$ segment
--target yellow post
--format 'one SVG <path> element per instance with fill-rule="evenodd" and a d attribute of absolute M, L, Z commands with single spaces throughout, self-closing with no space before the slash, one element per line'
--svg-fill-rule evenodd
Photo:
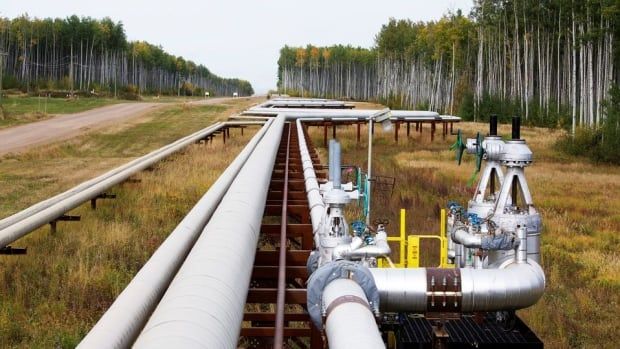
<path fill-rule="evenodd" d="M 446 237 L 446 211 L 445 209 L 441 209 L 440 216 L 440 235 L 444 240 Z"/>
<path fill-rule="evenodd" d="M 407 266 L 406 249 L 406 244 L 407 240 L 406 235 L 406 210 L 401 208 L 400 213 L 400 251 L 400 256 L 399 260 L 402 267 L 406 268 Z"/>

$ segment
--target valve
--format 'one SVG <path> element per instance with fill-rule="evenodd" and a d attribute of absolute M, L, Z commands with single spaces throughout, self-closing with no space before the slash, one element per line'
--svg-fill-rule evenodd
<path fill-rule="evenodd" d="M 480 172 L 483 158 L 484 158 L 485 151 L 482 144 L 484 139 L 480 132 L 478 132 L 476 137 L 474 154 L 475 156 L 475 167 L 474 171 L 472 175 L 468 181 L 468 186 L 472 186 L 477 174 Z"/>
<path fill-rule="evenodd" d="M 351 223 L 352 228 L 355 235 L 359 237 L 363 237 L 362 236 L 366 230 L 366 226 L 364 222 L 360 220 L 356 220 Z"/>
<path fill-rule="evenodd" d="M 462 158 L 463 153 L 466 148 L 466 146 L 463 142 L 462 136 L 462 132 L 459 128 L 457 131 L 457 138 L 455 142 L 450 148 L 450 150 L 455 150 L 456 152 L 456 159 L 459 165 L 461 164 Z"/>

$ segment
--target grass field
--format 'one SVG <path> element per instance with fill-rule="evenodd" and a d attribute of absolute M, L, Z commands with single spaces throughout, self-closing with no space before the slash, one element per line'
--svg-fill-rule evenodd
<path fill-rule="evenodd" d="M 56 98 L 16 96 L 2 97 L 2 106 L 4 114 L 0 113 L 0 129 L 12 126 L 46 119 L 58 114 L 67 114 L 76 113 L 108 105 L 120 103 L 132 103 L 138 101 L 133 101 L 111 98 L 101 98 L 97 97 L 70 99 Z M 143 96 L 141 101 L 148 102 L 171 103 L 181 103 L 193 101 L 199 101 L 205 99 L 200 97 L 187 97 L 165 96 L 158 97 L 150 96 Z"/>
<path fill-rule="evenodd" d="M 620 236 L 620 167 L 592 164 L 585 159 L 569 158 L 554 149 L 554 144 L 561 131 L 526 127 L 521 131 L 534 153 L 535 163 L 525 171 L 534 200 L 543 218 L 542 246 L 543 266 L 548 280 L 544 296 L 534 307 L 518 313 L 532 327 L 545 343 L 545 348 L 616 348 L 613 335 L 620 333 L 620 321 L 616 318 L 620 310 Z M 395 235 L 398 231 L 398 209 L 407 208 L 407 232 L 415 234 L 439 234 L 439 209 L 446 207 L 448 200 L 456 200 L 465 206 L 473 194 L 473 189 L 466 185 L 474 170 L 473 157 L 465 155 L 464 163 L 459 167 L 448 147 L 456 139 L 453 135 L 442 141 L 439 129 L 434 143 L 430 143 L 430 127 L 426 126 L 421 135 L 416 133 L 412 124 L 412 138 L 406 139 L 405 128 L 401 127 L 399 145 L 395 146 L 392 132 L 383 134 L 378 127 L 374 139 L 373 173 L 396 178 L 396 184 L 392 195 L 386 192 L 375 192 L 372 218 L 388 218 L 391 223 L 388 227 Z M 342 144 L 343 163 L 362 165 L 365 171 L 367 153 L 367 141 L 364 136 L 359 146 L 355 140 L 355 126 L 338 129 L 338 137 Z M 484 124 L 465 123 L 455 126 L 463 129 L 466 135 L 474 138 L 477 131 L 488 132 L 488 126 Z M 323 129 L 312 129 L 314 145 L 323 146 Z M 510 127 L 506 125 L 500 127 L 500 134 L 509 135 Z M 327 149 L 320 148 L 323 160 Z M 426 264 L 433 264 L 429 257 Z M 367 133 L 362 126 L 362 135 Z"/>
<path fill-rule="evenodd" d="M 220 137 L 210 145 L 195 145 L 159 164 L 150 172 L 143 172 L 136 176 L 142 182 L 122 184 L 111 189 L 111 193 L 117 194 L 117 199 L 99 201 L 97 210 L 92 211 L 87 203 L 70 212 L 82 216 L 81 223 L 61 222 L 55 235 L 51 236 L 48 227 L 43 227 L 12 245 L 28 248 L 28 256 L 0 256 L 0 348 L 73 348 L 94 324 L 157 247 L 232 160 L 251 136 L 251 131 L 241 137 L 238 130 L 231 130 L 232 139 L 224 147 Z M 130 123 L 80 137 L 68 142 L 33 150 L 17 157 L 6 157 L 0 160 L 0 216 L 6 216 L 116 166 L 208 125 L 246 107 L 252 102 L 248 99 L 238 99 L 225 105 L 203 106 L 176 105 L 134 120 Z"/>
<path fill-rule="evenodd" d="M 56 98 L 34 97 L 20 97 L 13 96 L 2 98 L 2 106 L 4 110 L 4 118 L 0 112 L 0 128 L 2 128 L 45 119 L 51 117 L 55 114 L 62 114 L 75 113 L 111 104 L 123 102 L 122 100 L 111 99 L 107 98 L 91 98 L 69 99 Z"/>
<path fill-rule="evenodd" d="M 218 138 L 211 146 L 192 146 L 186 152 L 158 165 L 154 172 L 140 173 L 143 182 L 118 186 L 113 191 L 120 199 L 100 202 L 98 210 L 92 211 L 85 204 L 74 212 L 83 216 L 80 223 L 60 223 L 57 236 L 50 236 L 46 226 L 14 244 L 29 247 L 29 256 L 0 256 L 0 347 L 38 348 L 73 347 L 95 322 L 144 262 L 249 138 L 235 135 L 225 149 Z M 534 152 L 535 161 L 526 174 L 535 202 L 542 215 L 544 228 L 542 239 L 543 266 L 547 276 L 547 288 L 541 301 L 534 307 L 518 312 L 544 341 L 547 348 L 614 348 L 613 335 L 620 332 L 620 323 L 616 316 L 620 311 L 620 202 L 620 167 L 592 164 L 585 159 L 567 157 L 555 150 L 553 144 L 561 132 L 539 128 L 524 128 L 522 134 Z M 37 149 L 25 154 L 0 160 L 0 216 L 5 216 L 220 119 L 248 106 L 253 100 L 241 99 L 217 106 L 178 105 L 112 128 L 57 145 Z M 442 140 L 440 133 L 432 144 L 428 126 L 418 135 L 413 127 L 408 140 L 402 127 L 398 146 L 394 146 L 393 133 L 375 132 L 373 171 L 378 175 L 396 178 L 394 193 L 376 192 L 373 201 L 373 218 L 388 218 L 391 232 L 398 232 L 398 209 L 407 208 L 407 231 L 416 234 L 434 234 L 439 230 L 439 211 L 452 199 L 465 204 L 474 192 L 466 184 L 473 171 L 473 158 L 466 155 L 460 168 L 448 148 L 454 137 Z M 366 166 L 366 141 L 356 145 L 354 127 L 338 128 L 338 134 L 343 150 L 343 163 Z M 322 147 L 322 129 L 313 128 L 310 135 L 324 160 L 327 150 Z M 465 123 L 459 126 L 469 137 L 488 128 L 484 124 Z M 509 134 L 509 126 L 500 126 L 500 134 Z"/>

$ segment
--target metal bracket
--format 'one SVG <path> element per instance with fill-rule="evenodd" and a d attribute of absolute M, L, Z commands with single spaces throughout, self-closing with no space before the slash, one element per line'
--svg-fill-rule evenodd
<path fill-rule="evenodd" d="M 23 255 L 27 254 L 27 248 L 14 248 L 10 246 L 5 246 L 7 247 L 0 248 L 0 255 Z"/>
<path fill-rule="evenodd" d="M 97 205 L 97 200 L 100 199 L 114 199 L 116 198 L 116 194 L 111 194 L 103 193 L 101 194 L 100 194 L 94 198 L 91 199 L 91 209 L 96 209 Z"/>
<path fill-rule="evenodd" d="M 50 222 L 49 222 L 52 234 L 55 234 L 57 230 L 57 222 L 60 221 L 79 221 L 81 220 L 81 216 L 62 215 L 54 220 Z"/>

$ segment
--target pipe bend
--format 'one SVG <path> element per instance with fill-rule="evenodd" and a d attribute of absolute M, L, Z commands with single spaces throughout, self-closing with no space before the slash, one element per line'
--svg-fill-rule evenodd
<path fill-rule="evenodd" d="M 466 226 L 461 224 L 457 224 L 459 225 L 455 225 L 451 233 L 452 239 L 455 242 L 469 248 L 480 248 L 482 245 L 482 236 L 477 236 L 470 234 Z"/>
<path fill-rule="evenodd" d="M 466 268 L 454 269 L 460 274 L 461 312 L 513 310 L 526 308 L 535 304 L 542 296 L 545 286 L 545 275 L 540 265 L 530 259 L 525 263 L 511 263 L 501 269 L 478 269 Z M 380 295 L 380 303 L 381 311 L 389 311 L 424 312 L 428 311 L 429 297 L 428 293 L 432 291 L 433 287 L 427 284 L 427 273 L 429 269 L 423 268 L 401 269 L 388 269 L 372 268 L 371 271 Z"/>

